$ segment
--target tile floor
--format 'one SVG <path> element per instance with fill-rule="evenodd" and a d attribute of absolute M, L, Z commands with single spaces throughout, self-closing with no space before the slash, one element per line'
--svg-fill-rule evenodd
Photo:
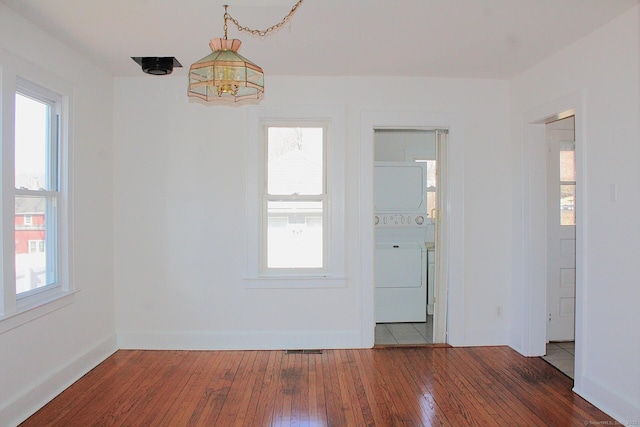
<path fill-rule="evenodd" d="M 382 323 L 376 324 L 375 331 L 375 345 L 387 345 L 400 344 L 404 345 L 411 344 L 429 344 L 433 343 L 433 316 L 427 316 L 427 321 L 420 323 Z"/>
<path fill-rule="evenodd" d="M 377 323 L 375 329 L 375 345 L 390 345 L 399 344 L 403 345 L 412 344 L 433 344 L 433 320 L 432 316 L 427 316 L 427 322 L 421 323 Z M 543 359 L 566 375 L 573 379 L 574 377 L 574 362 L 575 342 L 549 342 L 546 347 L 546 354 Z"/>
<path fill-rule="evenodd" d="M 575 342 L 549 342 L 546 347 L 546 354 L 543 359 L 562 372 L 566 375 L 573 379 L 574 376 Z"/>

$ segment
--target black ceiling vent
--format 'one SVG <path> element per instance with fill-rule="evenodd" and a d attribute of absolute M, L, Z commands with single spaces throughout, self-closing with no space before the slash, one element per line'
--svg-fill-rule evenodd
<path fill-rule="evenodd" d="M 153 75 L 164 75 L 171 74 L 174 67 L 183 67 L 175 57 L 131 57 L 135 62 L 141 66 L 143 72 Z"/>

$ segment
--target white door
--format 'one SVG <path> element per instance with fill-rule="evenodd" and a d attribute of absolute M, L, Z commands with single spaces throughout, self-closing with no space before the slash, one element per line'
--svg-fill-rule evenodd
<path fill-rule="evenodd" d="M 546 128 L 548 147 L 547 172 L 547 274 L 547 306 L 548 314 L 547 341 L 574 341 L 575 317 L 575 280 L 576 276 L 575 203 L 576 188 L 575 173 L 575 145 L 574 116 L 547 124 Z"/>

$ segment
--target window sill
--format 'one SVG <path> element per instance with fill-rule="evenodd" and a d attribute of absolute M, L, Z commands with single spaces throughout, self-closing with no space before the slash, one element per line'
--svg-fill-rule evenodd
<path fill-rule="evenodd" d="M 255 289 L 281 289 L 304 288 L 342 288 L 346 287 L 346 278 L 342 277 L 332 277 L 312 276 L 308 277 L 300 276 L 261 276 L 257 277 L 244 278 L 246 288 Z"/>
<path fill-rule="evenodd" d="M 15 328 L 60 309 L 73 303 L 75 299 L 74 296 L 78 290 L 75 290 L 57 294 L 46 299 L 40 300 L 30 305 L 19 308 L 16 312 L 0 315 L 0 334 L 4 333 Z"/>

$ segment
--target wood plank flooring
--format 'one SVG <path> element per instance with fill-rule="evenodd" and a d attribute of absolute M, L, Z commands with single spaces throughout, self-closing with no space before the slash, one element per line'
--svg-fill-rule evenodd
<path fill-rule="evenodd" d="M 526 358 L 507 347 L 451 348 L 407 347 L 357 350 L 328 350 L 320 354 L 286 354 L 282 351 L 152 351 L 122 350 L 117 352 L 70 387 L 21 425 L 26 426 L 356 426 L 568 426 L 613 420 L 571 391 L 573 381 L 539 358 Z"/>

